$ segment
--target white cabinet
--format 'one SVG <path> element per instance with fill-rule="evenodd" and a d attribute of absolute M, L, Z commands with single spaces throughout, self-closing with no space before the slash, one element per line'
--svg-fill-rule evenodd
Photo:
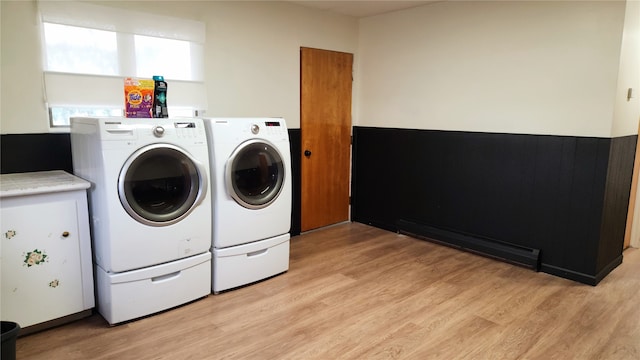
<path fill-rule="evenodd" d="M 0 175 L 0 220 L 1 320 L 16 322 L 23 328 L 52 325 L 89 314 L 95 304 L 92 265 L 92 259 L 86 189 L 90 186 L 88 182 L 62 171 L 43 172 Z"/>

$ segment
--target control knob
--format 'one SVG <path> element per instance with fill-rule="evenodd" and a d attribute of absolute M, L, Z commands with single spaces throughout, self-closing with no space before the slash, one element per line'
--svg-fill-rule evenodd
<path fill-rule="evenodd" d="M 153 134 L 157 137 L 161 137 L 164 135 L 165 131 L 165 129 L 161 126 L 155 126 L 153 129 Z"/>

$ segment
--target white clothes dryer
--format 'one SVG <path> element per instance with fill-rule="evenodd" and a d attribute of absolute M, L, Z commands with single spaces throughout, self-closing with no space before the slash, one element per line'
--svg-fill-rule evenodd
<path fill-rule="evenodd" d="M 285 120 L 281 118 L 204 118 L 211 153 L 212 189 L 215 194 L 213 201 L 213 211 L 214 215 L 212 248 L 213 256 L 213 279 L 212 288 L 214 293 L 244 285 L 287 271 L 289 266 L 289 233 L 291 224 L 292 192 L 291 167 L 289 138 Z"/>
<path fill-rule="evenodd" d="M 211 272 L 211 197 L 209 189 L 209 153 L 203 121 L 198 119 L 71 118 L 71 139 L 74 173 L 92 183 L 89 193 L 90 214 L 96 272 L 99 312 L 111 323 L 121 322 L 179 305 L 210 293 Z"/>

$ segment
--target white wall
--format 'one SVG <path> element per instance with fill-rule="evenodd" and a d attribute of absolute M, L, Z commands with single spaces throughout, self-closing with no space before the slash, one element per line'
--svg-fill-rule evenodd
<path fill-rule="evenodd" d="M 215 4 L 208 13 L 207 42 L 215 45 L 208 48 L 206 55 L 208 68 L 206 81 L 209 92 L 209 115 L 253 116 L 257 115 L 284 116 L 289 127 L 300 128 L 300 46 L 311 47 L 353 53 L 357 51 L 358 22 L 355 18 L 338 16 L 325 12 L 308 9 L 304 7 L 270 2 L 253 3 Z"/>
<path fill-rule="evenodd" d="M 105 1 L 98 4 L 198 20 L 206 23 L 207 37 L 205 48 L 205 81 L 207 86 L 208 116 L 284 116 L 289 128 L 300 128 L 299 92 L 299 48 L 303 46 L 355 53 L 358 39 L 358 21 L 351 17 L 338 15 L 285 2 L 269 1 L 248 2 L 244 1 Z M 47 113 L 44 105 L 42 87 L 42 68 L 36 7 L 34 1 L 3 1 L 1 14 L 2 54 L 0 66 L 2 77 L 0 120 L 0 132 L 5 133 L 40 133 L 49 131 Z M 169 88 L 168 99 L 170 103 L 171 92 Z"/>
<path fill-rule="evenodd" d="M 621 110 L 629 107 L 620 101 L 625 81 L 618 81 L 618 68 L 633 77 L 633 58 L 620 53 L 625 4 L 617 1 L 444 2 L 359 20 L 284 2 L 268 1 L 106 1 L 101 4 L 205 21 L 207 30 L 205 79 L 208 87 L 208 116 L 284 116 L 291 128 L 299 128 L 299 46 L 306 46 L 354 53 L 356 61 L 354 91 L 354 125 L 430 129 L 594 136 L 621 136 L 636 132 L 636 127 Z M 49 131 L 41 84 L 41 58 L 35 1 L 7 1 L 1 1 L 0 133 L 36 133 Z M 634 40 L 625 27 L 625 45 Z"/>
<path fill-rule="evenodd" d="M 44 98 L 42 88 L 42 62 L 40 42 L 40 36 L 35 2 L 29 1 L 24 2 L 16 1 L 0 1 L 1 13 L 1 20 L 0 89 L 0 132 L 4 134 L 9 133 L 37 133 L 48 132 L 48 113 L 44 103 Z"/>
<path fill-rule="evenodd" d="M 612 130 L 612 136 L 620 136 L 637 133 L 638 129 L 638 122 L 640 119 L 640 1 L 635 0 L 626 2 L 625 18 L 620 55 L 620 62 L 615 102 L 614 120 Z M 627 101 L 627 89 L 633 88 L 633 97 Z"/>
<path fill-rule="evenodd" d="M 516 133 L 594 136 L 611 136 L 625 3 L 616 1 L 595 2 L 589 1 L 570 2 L 558 1 L 467 2 L 453 1 L 436 3 L 408 10 L 362 19 L 360 23 L 359 66 L 359 96 L 357 100 L 357 125 L 367 126 Z"/>

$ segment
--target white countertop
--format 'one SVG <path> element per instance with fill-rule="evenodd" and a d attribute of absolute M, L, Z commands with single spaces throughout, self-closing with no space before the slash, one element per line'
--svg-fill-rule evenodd
<path fill-rule="evenodd" d="M 61 170 L 56 170 L 52 171 L 48 171 L 21 173 L 4 174 L 0 175 L 0 198 L 58 192 L 86 189 L 90 187 L 90 183 L 85 180 Z"/>

